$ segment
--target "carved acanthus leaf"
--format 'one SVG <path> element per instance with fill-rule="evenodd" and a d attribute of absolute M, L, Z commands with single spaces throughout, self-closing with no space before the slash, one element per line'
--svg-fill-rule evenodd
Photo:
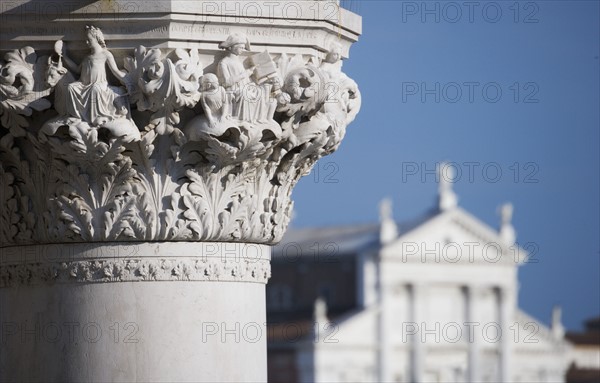
<path fill-rule="evenodd" d="M 98 130 L 92 130 L 82 136 L 81 151 L 72 151 L 72 145 L 53 138 L 49 142 L 56 156 L 53 179 L 57 180 L 56 201 L 61 211 L 61 219 L 73 234 L 73 238 L 80 237 L 84 241 L 118 239 L 122 234 L 126 237 L 134 237 L 131 230 L 127 230 L 127 218 L 132 214 L 130 205 L 133 198 L 133 185 L 137 182 L 130 157 L 122 155 L 125 149 L 119 140 L 113 139 L 106 143 L 98 140 Z M 118 227 L 114 228 L 115 221 L 119 223 Z M 130 215 L 123 215 L 126 211 Z"/>
<path fill-rule="evenodd" d="M 181 192 L 186 209 L 183 215 L 190 221 L 189 226 L 197 239 L 204 240 L 217 236 L 232 239 L 237 229 L 232 227 L 240 219 L 238 214 L 232 215 L 232 208 L 236 213 L 239 208 L 239 199 L 245 189 L 245 183 L 237 179 L 235 174 L 207 173 L 200 174 L 193 170 L 188 170 L 185 175 L 192 181 L 183 186 Z"/>
<path fill-rule="evenodd" d="M 1 190 L 0 195 L 0 241 L 3 243 L 12 243 L 14 239 L 19 231 L 17 226 L 20 220 L 20 216 L 14 186 L 14 176 L 10 173 L 5 173 L 4 169 L 0 167 L 0 186 Z"/>

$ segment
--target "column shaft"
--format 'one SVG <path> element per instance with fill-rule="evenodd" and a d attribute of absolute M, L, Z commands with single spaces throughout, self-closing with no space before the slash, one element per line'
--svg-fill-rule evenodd
<path fill-rule="evenodd" d="M 513 302 L 511 294 L 507 289 L 497 289 L 498 299 L 498 306 L 500 323 L 500 327 L 502 330 L 502 336 L 500 346 L 500 358 L 499 381 L 504 382 L 510 382 L 512 378 L 511 373 L 511 343 L 510 326 L 511 328 L 510 320 L 512 311 L 511 307 Z"/>
<path fill-rule="evenodd" d="M 139 382 L 156 381 L 253 381 L 266 381 L 266 331 L 265 286 L 268 275 L 269 246 L 251 245 L 252 251 L 245 244 L 148 243 L 130 246 L 105 245 L 84 249 L 77 245 L 34 246 L 24 251 L 3 248 L 2 267 L 9 276 L 0 289 L 0 319 L 3 331 L 0 347 L 0 381 L 56 382 L 83 381 Z M 24 254 L 38 256 L 37 260 L 22 259 Z"/>
<path fill-rule="evenodd" d="M 423 375 L 425 352 L 425 346 L 420 335 L 422 330 L 421 326 L 423 325 L 424 321 L 421 305 L 422 305 L 423 296 L 422 291 L 423 287 L 416 284 L 411 284 L 411 310 L 412 320 L 421 331 L 418 331 L 417 335 L 413 336 L 412 343 L 412 366 L 411 381 L 417 383 L 423 382 Z"/>
<path fill-rule="evenodd" d="M 466 326 L 467 338 L 469 342 L 468 349 L 468 362 L 467 377 L 469 382 L 480 382 L 479 361 L 479 336 L 476 330 L 471 333 L 473 334 L 469 334 L 470 329 L 472 326 Z M 468 286 L 465 288 L 466 310 L 466 324 L 477 322 L 476 292 L 474 286 Z"/>

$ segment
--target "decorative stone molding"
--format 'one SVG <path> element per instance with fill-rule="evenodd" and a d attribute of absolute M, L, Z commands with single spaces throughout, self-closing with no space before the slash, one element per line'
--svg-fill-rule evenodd
<path fill-rule="evenodd" d="M 268 260 L 230 262 L 219 260 L 210 260 L 194 258 L 178 259 L 152 258 L 143 257 L 135 259 L 98 259 L 91 261 L 78 261 L 55 263 L 36 263 L 4 265 L 0 269 L 0 288 L 49 283 L 59 283 L 82 282 L 90 283 L 107 282 L 169 281 L 228 281 L 266 283 L 270 277 L 270 264 Z"/>
<path fill-rule="evenodd" d="M 106 245 L 40 245 L 4 248 L 0 254 L 0 288 L 30 285 L 75 283 L 80 282 L 90 283 L 160 281 L 219 281 L 252 282 L 266 284 L 271 274 L 269 250 L 262 245 L 231 243 L 206 243 L 201 246 L 191 243 L 180 243 L 148 243 L 121 245 L 114 243 Z"/>
<path fill-rule="evenodd" d="M 254 52 L 246 36 L 235 32 L 219 45 L 224 54 L 214 55 L 214 63 L 200 61 L 210 52 L 178 48 L 173 50 L 136 48 L 119 65 L 100 29 L 89 25 L 84 32 L 89 50 L 78 65 L 70 56 L 68 45 L 61 40 L 55 43 L 53 52 L 37 52 L 30 46 L 7 53 L 0 67 L 0 246 L 73 242 L 141 241 L 228 241 L 273 244 L 281 239 L 289 222 L 293 205 L 289 195 L 298 180 L 309 172 L 318 159 L 335 151 L 360 108 L 361 97 L 356 83 L 341 71 L 342 44 L 331 43 L 325 58 Z M 104 263 L 99 265 L 67 264 L 66 269 L 86 267 L 94 281 L 117 276 L 103 276 Z M 61 279 L 66 271 L 49 272 L 58 265 L 44 266 L 29 274 L 51 273 Z M 126 278 L 142 278 L 131 271 Z M 126 270 L 127 262 L 113 266 Z"/>

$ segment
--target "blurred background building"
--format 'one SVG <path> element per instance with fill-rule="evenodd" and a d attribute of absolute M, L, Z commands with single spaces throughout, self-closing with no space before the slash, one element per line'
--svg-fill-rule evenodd
<path fill-rule="evenodd" d="M 515 243 L 515 231 L 511 224 L 512 206 L 506 203 L 499 209 L 500 221 L 497 231 L 458 206 L 458 200 L 448 179 L 453 179 L 442 164 L 438 170 L 439 190 L 437 205 L 416 221 L 398 224 L 392 217 L 391 201 L 385 199 L 380 206 L 380 223 L 371 225 L 299 229 L 290 229 L 283 242 L 274 249 L 273 274 L 267 288 L 269 382 L 564 382 L 568 369 L 589 370 L 600 357 L 600 346 L 584 334 L 577 341 L 575 334 L 568 334 L 575 347 L 566 340 L 559 307 L 554 309 L 550 328 L 519 309 L 517 272 L 520 265 L 528 262 L 528 252 Z M 571 366 L 575 354 L 579 362 Z"/>
<path fill-rule="evenodd" d="M 565 337 L 573 344 L 572 357 L 573 361 L 567 373 L 567 381 L 575 383 L 585 383 L 600 382 L 600 317 L 596 317 L 585 322 L 585 330 L 581 332 L 568 332 Z"/>

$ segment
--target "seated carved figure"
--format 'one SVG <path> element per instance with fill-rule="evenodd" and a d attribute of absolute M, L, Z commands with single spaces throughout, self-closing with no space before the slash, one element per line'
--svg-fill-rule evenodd
<path fill-rule="evenodd" d="M 285 101 L 285 95 L 281 91 L 280 81 L 277 69 L 268 52 L 264 52 L 248 58 L 249 65 L 245 65 L 240 56 L 241 52 L 250 48 L 247 38 L 240 34 L 233 34 L 218 46 L 228 52 L 218 63 L 215 74 L 206 72 L 201 80 L 201 90 L 200 103 L 204 112 L 190 120 L 183 129 L 188 139 L 207 143 L 233 158 L 243 158 L 246 154 L 262 150 L 274 144 L 282 134 L 281 126 L 273 119 L 279 99 Z M 245 137 L 239 140 L 231 137 Z M 243 145 L 236 146 L 241 141 Z"/>
<path fill-rule="evenodd" d="M 232 117 L 241 121 L 263 124 L 271 124 L 277 106 L 281 80 L 277 77 L 277 69 L 268 52 L 259 53 L 250 57 L 245 61 L 249 64 L 244 66 L 244 62 L 240 56 L 244 50 L 250 50 L 249 40 L 242 34 L 233 34 L 218 46 L 227 51 L 226 56 L 221 59 L 217 67 L 217 75 L 220 83 L 230 95 L 231 113 Z"/>
<path fill-rule="evenodd" d="M 228 95 L 223 87 L 219 85 L 217 76 L 211 73 L 203 75 L 201 82 L 201 93 L 200 102 L 205 114 L 194 118 L 187 128 L 186 133 L 191 140 L 200 140 L 199 133 L 204 132 L 209 133 L 217 136 L 223 134 L 229 126 L 227 123 L 231 116 L 229 111 L 231 106 Z"/>
<path fill-rule="evenodd" d="M 219 85 L 217 77 L 213 73 L 208 73 L 202 77 L 201 84 L 201 90 L 202 92 L 200 101 L 205 113 L 207 119 L 210 125 L 214 126 L 224 118 L 229 117 L 229 106 L 226 93 L 223 87 Z"/>
<path fill-rule="evenodd" d="M 62 126 L 69 126 L 70 135 L 75 137 L 91 127 L 107 129 L 113 137 L 119 137 L 128 142 L 140 140 L 140 133 L 130 116 L 129 105 L 126 89 L 109 85 L 107 78 L 106 67 L 121 81 L 125 81 L 126 73 L 119 69 L 111 52 L 107 50 L 103 35 L 100 29 L 88 26 L 86 30 L 86 42 L 92 53 L 85 57 L 79 66 L 66 56 L 63 41 L 58 41 L 55 45 L 55 50 L 58 57 L 58 61 L 50 60 L 47 78 L 49 85 L 56 84 L 55 93 L 55 108 L 60 116 L 46 123 L 42 129 L 43 134 L 49 136 L 55 134 L 58 128 Z M 68 69 L 81 76 L 76 82 Z M 66 76 L 66 84 L 60 76 Z M 63 60 L 67 68 L 62 66 Z"/>

